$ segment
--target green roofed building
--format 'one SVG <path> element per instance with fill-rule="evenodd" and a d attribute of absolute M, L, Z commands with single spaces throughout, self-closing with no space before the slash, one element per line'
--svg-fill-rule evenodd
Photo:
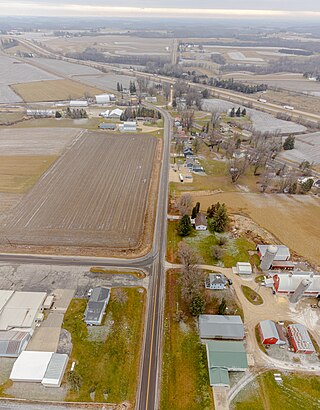
<path fill-rule="evenodd" d="M 210 386 L 223 386 L 228 387 L 230 386 L 230 382 L 229 378 L 228 369 L 222 368 L 211 368 L 209 370 Z"/>
<path fill-rule="evenodd" d="M 208 367 L 210 378 L 210 386 L 223 385 L 229 385 L 229 380 L 228 371 L 245 371 L 248 367 L 247 355 L 242 341 L 207 341 L 206 346 L 208 363 Z"/>

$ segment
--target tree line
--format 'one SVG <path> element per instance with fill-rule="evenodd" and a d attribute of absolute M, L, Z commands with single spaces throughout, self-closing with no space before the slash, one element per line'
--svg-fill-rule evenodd
<path fill-rule="evenodd" d="M 237 81 L 236 81 L 232 78 L 224 80 L 222 79 L 216 79 L 210 78 L 208 82 L 208 85 L 213 86 L 220 88 L 227 89 L 247 94 L 251 94 L 259 92 L 265 91 L 269 88 L 266 84 L 262 84 L 252 85 Z"/>

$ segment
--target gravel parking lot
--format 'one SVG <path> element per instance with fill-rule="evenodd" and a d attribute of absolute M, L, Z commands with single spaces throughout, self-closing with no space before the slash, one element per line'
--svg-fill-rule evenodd
<path fill-rule="evenodd" d="M 29 291 L 45 291 L 49 293 L 55 291 L 57 287 L 64 289 L 75 289 L 75 297 L 85 297 L 89 289 L 97 286 L 120 287 L 124 287 L 141 286 L 147 288 L 148 284 L 148 277 L 143 279 L 139 279 L 135 276 L 127 274 L 117 274 L 91 273 L 88 267 L 62 266 L 46 265 L 15 265 L 2 263 L 0 266 L 0 289 L 9 289 Z"/>

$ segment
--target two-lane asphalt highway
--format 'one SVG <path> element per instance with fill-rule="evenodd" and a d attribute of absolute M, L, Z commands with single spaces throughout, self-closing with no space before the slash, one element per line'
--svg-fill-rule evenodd
<path fill-rule="evenodd" d="M 134 268 L 146 270 L 150 275 L 144 337 L 143 343 L 139 385 L 137 394 L 136 409 L 143 410 L 153 410 L 158 408 L 160 364 L 162 340 L 163 311 L 165 288 L 165 272 L 164 267 L 166 248 L 167 222 L 168 185 L 170 150 L 170 143 L 172 135 L 172 118 L 164 109 L 158 108 L 164 119 L 164 132 L 162 162 L 159 184 L 157 208 L 153 244 L 151 252 L 145 256 L 133 259 L 69 256 L 22 254 L 0 254 L 0 262 L 20 264 L 34 264 L 76 266 L 99 266 L 123 268 Z M 15 409 L 14 404 L 11 409 Z"/>

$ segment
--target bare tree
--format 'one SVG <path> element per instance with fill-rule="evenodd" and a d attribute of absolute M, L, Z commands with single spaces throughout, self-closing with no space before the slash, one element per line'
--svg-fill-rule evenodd
<path fill-rule="evenodd" d="M 181 113 L 181 122 L 182 126 L 188 130 L 192 127 L 194 116 L 194 110 L 183 109 Z"/>
<path fill-rule="evenodd" d="M 138 89 L 140 94 L 146 92 L 147 92 L 149 85 L 149 80 L 147 78 L 143 77 L 137 77 L 137 81 Z"/>
<path fill-rule="evenodd" d="M 262 193 L 266 193 L 265 192 L 269 186 L 271 180 L 270 173 L 268 170 L 264 170 L 266 171 L 261 175 L 260 181 L 261 191 Z"/>
<path fill-rule="evenodd" d="M 182 271 L 180 276 L 181 290 L 182 298 L 187 302 L 191 302 L 195 296 L 199 296 L 203 292 L 204 284 L 204 276 L 203 271 L 199 267 L 199 263 L 202 261 L 199 255 L 194 249 L 184 242 L 179 242 L 178 256 L 183 266 Z"/>
<path fill-rule="evenodd" d="M 244 175 L 250 164 L 250 157 L 248 153 L 247 154 L 246 152 L 244 157 L 233 157 L 229 162 L 229 171 L 233 183 L 237 182 L 238 179 L 243 175 Z"/>
<path fill-rule="evenodd" d="M 210 124 L 213 130 L 214 130 L 219 127 L 220 121 L 220 112 L 216 111 L 213 111 L 211 115 Z"/>
<path fill-rule="evenodd" d="M 192 196 L 189 194 L 182 194 L 178 199 L 176 205 L 177 208 L 182 216 L 188 214 L 190 214 L 192 209 Z"/>

